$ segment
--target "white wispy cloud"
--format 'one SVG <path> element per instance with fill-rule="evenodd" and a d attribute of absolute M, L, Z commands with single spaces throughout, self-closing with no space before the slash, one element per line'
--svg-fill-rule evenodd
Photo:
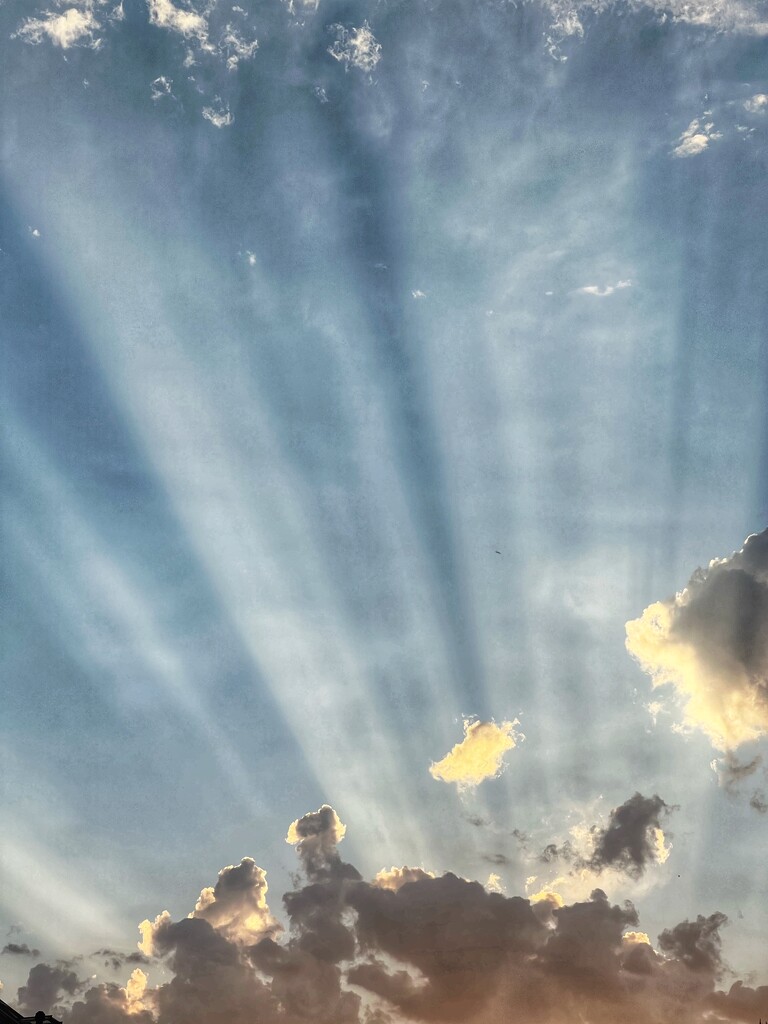
<path fill-rule="evenodd" d="M 618 281 L 613 285 L 607 285 L 603 287 L 596 285 L 587 285 L 577 289 L 577 293 L 603 298 L 612 295 L 615 291 L 626 289 L 632 287 L 632 281 L 628 279 L 623 279 Z"/>
<path fill-rule="evenodd" d="M 194 10 L 186 10 L 175 6 L 171 0 L 148 0 L 148 6 L 150 22 L 158 26 L 178 33 L 186 38 L 197 38 L 204 47 L 210 46 L 208 38 L 208 22 L 205 16 Z"/>
<path fill-rule="evenodd" d="M 164 76 L 160 76 L 151 83 L 151 96 L 153 101 L 157 101 L 165 96 L 172 96 L 171 88 L 172 86 L 172 80 Z"/>
<path fill-rule="evenodd" d="M 345 64 L 346 68 L 354 67 L 369 72 L 378 64 L 382 54 L 382 47 L 376 40 L 367 21 L 364 21 L 361 27 L 348 29 L 339 23 L 331 27 L 336 34 L 336 39 L 327 52 L 336 60 Z"/>
<path fill-rule="evenodd" d="M 229 127 L 234 121 L 234 117 L 230 110 L 229 105 L 222 102 L 220 97 L 216 96 L 214 100 L 216 106 L 208 106 L 203 108 L 202 113 L 203 118 L 209 121 L 217 128 Z"/>
<path fill-rule="evenodd" d="M 703 121 L 697 118 L 691 121 L 689 125 L 680 136 L 675 147 L 672 152 L 673 156 L 680 158 L 696 156 L 708 148 L 710 142 L 722 138 L 722 133 L 714 130 L 714 124 L 710 121 Z"/>

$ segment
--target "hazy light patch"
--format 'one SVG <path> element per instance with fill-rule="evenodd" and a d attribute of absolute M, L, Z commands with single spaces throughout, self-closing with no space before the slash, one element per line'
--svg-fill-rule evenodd
<path fill-rule="evenodd" d="M 756 94 L 744 102 L 743 106 L 746 111 L 753 114 L 764 113 L 768 110 L 768 94 Z"/>
<path fill-rule="evenodd" d="M 614 285 L 607 285 L 602 287 L 597 285 L 588 285 L 577 289 L 577 293 L 603 298 L 611 295 L 618 291 L 632 287 L 632 281 L 628 279 L 618 280 Z"/>
<path fill-rule="evenodd" d="M 117 916 L 105 893 L 94 889 L 93 880 L 74 877 L 71 863 L 58 856 L 53 845 L 43 846 L 29 833 L 22 823 L 4 812 L 2 816 L 2 837 L 0 845 L 5 883 L 2 889 L 1 902 L 26 929 L 44 938 L 56 948 L 71 948 L 76 943 L 120 943 L 122 930 L 115 924 Z"/>
<path fill-rule="evenodd" d="M 485 780 L 498 777 L 505 767 L 503 758 L 508 751 L 515 748 L 524 737 L 514 729 L 520 724 L 518 719 L 501 723 L 474 721 L 466 718 L 463 723 L 464 739 L 458 743 L 439 761 L 431 764 L 429 771 L 434 779 L 448 783 L 454 783 L 461 789 L 475 787 Z"/>

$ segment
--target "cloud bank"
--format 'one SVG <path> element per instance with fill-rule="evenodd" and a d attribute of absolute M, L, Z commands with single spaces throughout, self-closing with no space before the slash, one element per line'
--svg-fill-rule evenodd
<path fill-rule="evenodd" d="M 638 915 L 632 903 L 612 904 L 601 888 L 571 905 L 553 895 L 538 901 L 503 894 L 492 878 L 488 887 L 450 873 L 437 877 L 419 868 L 392 868 L 367 883 L 353 866 L 342 861 L 337 848 L 346 829 L 333 808 L 325 805 L 292 823 L 287 839 L 296 849 L 305 881 L 282 898 L 290 927 L 283 934 L 266 905 L 266 874 L 250 857 L 222 870 L 215 885 L 204 890 L 189 916 L 175 922 L 167 911 L 142 924 L 142 948 L 165 968 L 162 982 L 152 987 L 141 968 L 135 967 L 125 985 L 86 983 L 67 967 L 36 964 L 18 995 L 21 1007 L 56 1009 L 71 1024 L 178 1024 L 197 1018 L 230 1024 L 364 1024 L 403 1021 L 472 1021 L 490 1024 L 502 1018 L 515 1024 L 565 1024 L 575 1019 L 611 1024 L 620 1019 L 636 1024 L 745 1020 L 768 1013 L 768 989 L 733 985 L 729 992 L 716 990 L 724 970 L 719 935 L 727 920 L 720 912 L 683 921 L 661 932 L 655 947 L 638 927 Z M 612 813 L 608 826 L 597 835 L 595 850 L 601 862 L 643 866 L 655 856 L 647 834 L 667 806 L 659 799 L 636 795 Z"/>

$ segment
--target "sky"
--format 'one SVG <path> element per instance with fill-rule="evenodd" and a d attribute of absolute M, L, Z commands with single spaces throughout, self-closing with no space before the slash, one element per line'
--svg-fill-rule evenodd
<path fill-rule="evenodd" d="M 0 972 L 2 999 L 26 1013 L 54 1011 L 71 1024 L 180 1024 L 195 1015 L 232 1024 L 404 1024 L 408 1022 L 697 1024 L 768 1017 L 768 413 L 768 4 L 763 0 L 473 0 L 5 0 L 0 6 L 0 381 L 2 413 L 2 700 L 0 720 Z"/>

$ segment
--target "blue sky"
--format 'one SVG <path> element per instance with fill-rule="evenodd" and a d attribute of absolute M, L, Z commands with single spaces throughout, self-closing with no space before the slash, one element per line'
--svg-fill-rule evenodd
<path fill-rule="evenodd" d="M 181 918 L 221 867 L 251 855 L 268 874 L 274 913 L 296 867 L 287 825 L 327 801 L 349 828 L 343 853 L 366 878 L 394 863 L 485 881 L 492 869 L 511 896 L 545 873 L 529 852 L 601 821 L 635 792 L 658 793 L 669 806 L 670 858 L 635 878 L 602 880 L 611 900 L 633 899 L 649 936 L 697 914 L 727 913 L 722 945 L 735 976 L 766 985 L 766 816 L 748 803 L 762 767 L 732 793 L 709 763 L 724 753 L 675 706 L 653 714 L 650 678 L 625 650 L 625 623 L 683 588 L 696 567 L 729 555 L 768 524 L 766 378 L 768 85 L 766 4 L 705 0 L 695 6 L 652 4 L 347 3 L 175 6 L 168 0 L 32 5 L 9 0 L 0 8 L 3 101 L 0 249 L 3 433 L 2 927 L 53 960 L 135 945 L 137 923 L 166 909 Z M 433 779 L 428 768 L 461 739 L 463 717 L 518 722 L 525 739 L 507 754 L 503 774 L 464 791 Z M 31 962 L 8 954 L 0 962 L 6 999 L 25 981 Z M 737 750 L 745 763 L 762 751 L 760 736 Z"/>

